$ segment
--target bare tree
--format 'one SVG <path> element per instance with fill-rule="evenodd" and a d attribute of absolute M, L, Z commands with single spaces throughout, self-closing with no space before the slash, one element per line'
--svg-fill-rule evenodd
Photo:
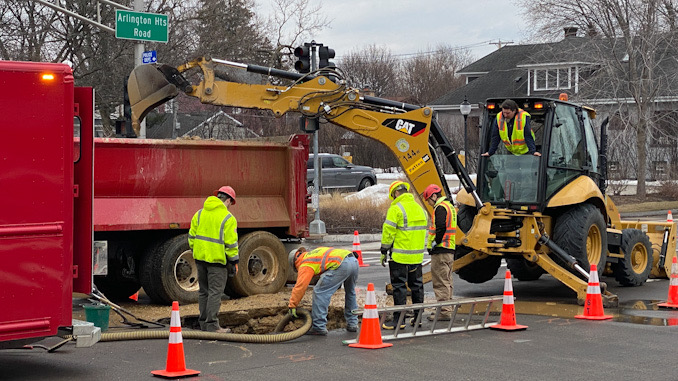
<path fill-rule="evenodd" d="M 265 29 L 274 46 L 269 53 L 271 65 L 278 68 L 290 67 L 292 62 L 291 57 L 294 48 L 312 37 L 316 33 L 324 29 L 330 25 L 330 20 L 322 13 L 322 6 L 320 2 L 313 4 L 311 0 L 270 0 L 273 11 L 265 21 Z"/>
<path fill-rule="evenodd" d="M 469 50 L 456 48 L 446 45 L 440 45 L 434 49 L 421 53 L 403 62 L 401 66 L 401 85 L 400 94 L 406 94 L 417 103 L 425 104 L 439 98 L 448 92 L 465 84 L 463 78 L 456 76 L 456 72 L 460 69 L 471 63 L 471 56 Z"/>
<path fill-rule="evenodd" d="M 350 86 L 356 87 L 362 89 L 367 88 L 377 96 L 383 97 L 396 96 L 399 88 L 398 84 L 399 80 L 398 75 L 400 62 L 391 52 L 388 48 L 375 45 L 371 45 L 363 50 L 358 50 L 350 52 L 342 58 L 339 64 L 346 76 Z"/>
<path fill-rule="evenodd" d="M 654 117 L 658 100 L 675 86 L 676 26 L 676 12 L 678 5 L 674 0 L 539 0 L 535 1 L 519 0 L 526 10 L 525 15 L 537 25 L 536 33 L 543 35 L 561 30 L 563 26 L 578 26 L 592 39 L 588 49 L 593 63 L 586 93 L 589 98 L 603 98 L 615 100 L 620 106 L 621 111 L 626 111 L 622 119 L 631 128 L 630 132 L 634 135 L 637 158 L 636 170 L 638 181 L 637 194 L 644 198 L 646 194 L 646 187 L 648 134 L 654 131 Z M 630 107 L 623 106 L 631 100 Z"/>

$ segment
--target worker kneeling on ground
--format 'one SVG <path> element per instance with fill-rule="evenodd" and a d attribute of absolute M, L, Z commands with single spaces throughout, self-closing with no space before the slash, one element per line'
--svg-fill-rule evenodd
<path fill-rule="evenodd" d="M 289 253 L 289 259 L 291 268 L 298 272 L 297 280 L 292 292 L 288 306 L 290 314 L 297 318 L 296 309 L 315 274 L 321 277 L 313 288 L 312 311 L 312 327 L 307 334 L 316 335 L 327 335 L 327 316 L 331 297 L 343 283 L 345 291 L 345 302 L 344 315 L 347 322 L 347 331 L 352 332 L 357 332 L 358 317 L 351 312 L 358 308 L 355 289 L 358 276 L 359 267 L 356 253 L 346 250 L 329 247 L 320 247 L 308 252 L 302 247 Z"/>
<path fill-rule="evenodd" d="M 433 287 L 436 298 L 438 302 L 442 302 L 451 300 L 453 295 L 453 283 L 452 274 L 455 250 L 456 220 L 456 211 L 453 205 L 446 197 L 442 195 L 442 189 L 435 184 L 431 184 L 424 190 L 423 197 L 428 204 L 434 208 L 434 218 L 433 225 L 429 229 L 429 252 L 431 256 L 431 270 Z M 438 319 L 448 321 L 451 319 L 452 306 L 441 307 L 441 313 Z M 434 320 L 434 314 L 429 316 L 429 320 Z"/>
<path fill-rule="evenodd" d="M 205 200 L 203 208 L 197 211 L 191 221 L 191 225 L 188 235 L 188 243 L 193 252 L 198 274 L 199 292 L 199 324 L 201 330 L 206 331 L 224 333 L 231 332 L 228 328 L 219 327 L 218 313 L 221 305 L 221 300 L 228 278 L 233 276 L 237 273 L 239 258 L 237 228 L 236 218 L 229 212 L 228 207 L 236 204 L 236 195 L 234 189 L 229 186 L 223 186 L 218 190 L 214 192 L 214 196 L 210 196 Z"/>
<path fill-rule="evenodd" d="M 409 184 L 401 181 L 394 181 L 389 188 L 389 196 L 392 202 L 387 212 L 386 218 L 382 228 L 381 253 L 381 263 L 384 267 L 390 254 L 389 265 L 390 280 L 393 287 L 393 295 L 394 305 L 405 305 L 407 301 L 407 286 L 411 291 L 412 303 L 424 303 L 424 294 L 422 265 L 426 244 L 428 226 L 426 212 L 414 199 L 413 195 L 409 191 Z M 394 329 L 400 317 L 400 312 L 394 312 L 392 324 L 384 323 L 382 328 L 390 330 Z M 410 323 L 414 324 L 418 319 L 419 309 Z M 403 323 L 400 328 L 405 328 Z"/>

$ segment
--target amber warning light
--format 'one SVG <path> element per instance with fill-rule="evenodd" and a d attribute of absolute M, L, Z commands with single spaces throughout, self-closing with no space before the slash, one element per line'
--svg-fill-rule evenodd
<path fill-rule="evenodd" d="M 55 78 L 53 74 L 43 74 L 42 77 L 43 80 L 47 81 L 51 81 Z"/>

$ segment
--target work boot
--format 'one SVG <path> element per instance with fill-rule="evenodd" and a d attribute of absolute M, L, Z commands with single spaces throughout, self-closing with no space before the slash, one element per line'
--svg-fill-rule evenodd
<path fill-rule="evenodd" d="M 409 324 L 414 327 L 416 323 L 416 317 L 411 319 L 410 320 Z M 419 327 L 422 327 L 422 323 L 420 321 L 419 323 Z"/>
<path fill-rule="evenodd" d="M 349 332 L 357 332 L 358 327 L 355 325 L 348 325 L 346 329 Z"/>
<path fill-rule="evenodd" d="M 383 323 L 382 328 L 386 330 L 394 330 L 395 328 L 396 323 L 394 322 L 391 322 L 387 323 Z M 404 330 L 406 326 L 405 324 L 401 324 L 400 327 L 401 331 L 403 328 Z"/>
<path fill-rule="evenodd" d="M 306 335 L 325 336 L 328 334 L 327 330 L 318 330 L 314 328 L 311 328 L 310 330 L 306 332 Z"/>
<path fill-rule="evenodd" d="M 214 332 L 219 333 L 230 333 L 233 331 L 229 328 L 227 327 L 225 328 L 219 328 Z"/>

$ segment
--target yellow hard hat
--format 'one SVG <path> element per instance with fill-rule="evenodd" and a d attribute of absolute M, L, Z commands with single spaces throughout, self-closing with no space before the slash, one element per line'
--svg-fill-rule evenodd
<path fill-rule="evenodd" d="M 392 201 L 393 200 L 395 199 L 394 195 L 394 191 L 404 186 L 407 191 L 411 190 L 410 189 L 410 185 L 407 183 L 399 180 L 395 180 L 397 181 L 392 182 L 389 188 L 389 197 Z"/>

